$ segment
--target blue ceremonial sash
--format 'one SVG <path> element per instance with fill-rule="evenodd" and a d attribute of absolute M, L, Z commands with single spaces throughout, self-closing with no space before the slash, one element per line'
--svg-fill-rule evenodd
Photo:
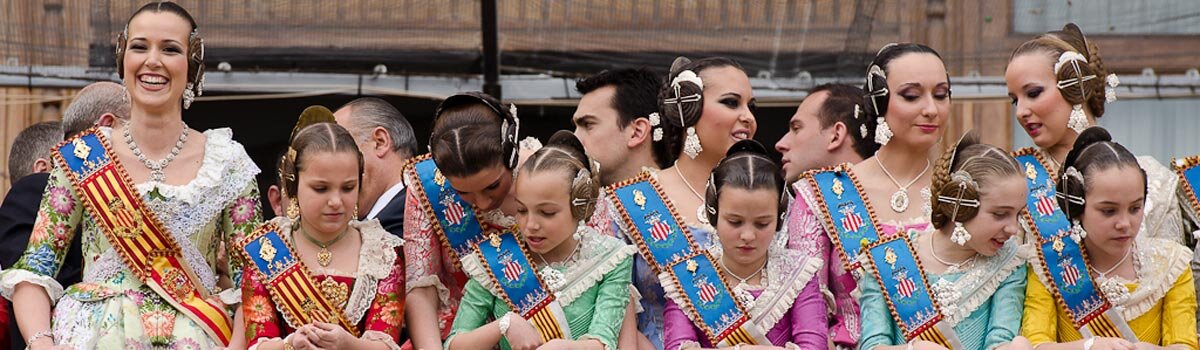
<path fill-rule="evenodd" d="M 265 223 L 257 230 L 244 238 L 238 244 L 242 256 L 254 266 L 256 273 L 267 288 L 272 299 L 283 316 L 288 318 L 292 325 L 305 325 L 315 322 L 336 323 L 357 338 L 359 332 L 353 323 L 348 321 L 338 306 L 328 301 L 325 295 L 301 260 L 295 255 L 285 239 L 279 235 L 277 227 L 272 223 Z"/>
<path fill-rule="evenodd" d="M 1200 192 L 1200 160 L 1200 155 L 1179 159 L 1172 161 L 1172 167 L 1176 172 L 1181 182 L 1180 191 L 1181 196 L 1188 205 L 1187 211 L 1192 220 L 1198 225 L 1200 225 L 1200 201 L 1197 196 L 1197 192 Z"/>
<path fill-rule="evenodd" d="M 1056 200 L 1055 181 L 1051 177 L 1040 154 L 1034 148 L 1023 148 L 1013 154 L 1019 165 L 1023 168 L 1028 186 L 1027 211 L 1022 214 L 1028 227 L 1035 234 L 1039 260 L 1043 271 L 1033 271 L 1049 277 L 1043 281 L 1048 282 L 1047 288 L 1064 307 L 1076 327 L 1085 338 L 1093 336 L 1124 338 L 1136 342 L 1137 338 L 1122 317 L 1101 292 L 1090 274 L 1087 256 L 1080 243 L 1070 238 L 1070 223 L 1065 213 L 1060 209 Z"/>
<path fill-rule="evenodd" d="M 471 253 L 476 245 L 486 238 L 481 225 L 481 221 L 473 207 L 459 196 L 439 170 L 430 155 L 426 154 L 413 159 L 405 169 L 411 168 L 416 174 L 418 181 L 413 185 L 418 192 L 421 206 L 429 217 L 437 219 L 431 223 L 436 234 L 451 253 L 456 254 L 452 260 L 457 264 L 461 258 Z"/>
<path fill-rule="evenodd" d="M 671 204 L 667 201 L 656 181 L 646 172 L 637 177 L 617 183 L 604 190 L 629 230 L 627 234 L 630 240 L 635 243 L 646 261 L 659 276 L 664 288 L 677 290 L 681 298 L 677 302 L 697 327 L 702 329 L 711 342 L 720 346 L 771 344 L 750 320 L 747 310 L 732 293 L 724 277 L 716 267 L 708 253 L 697 244 Z"/>
<path fill-rule="evenodd" d="M 848 165 L 844 164 L 832 168 L 809 172 L 805 177 L 816 195 L 817 203 L 813 203 L 809 206 L 819 211 L 825 229 L 833 243 L 833 247 L 841 258 L 841 262 L 846 271 L 856 271 L 862 266 L 859 258 L 862 248 L 880 239 L 880 232 L 877 225 L 878 220 L 872 207 L 863 195 L 864 191 L 854 174 L 848 170 Z"/>
<path fill-rule="evenodd" d="M 866 247 L 868 270 L 876 279 L 895 321 L 903 333 L 906 341 L 910 341 L 915 338 L 936 343 L 950 349 L 963 349 L 961 344 L 951 326 L 941 322 L 943 316 L 938 305 L 933 298 L 921 264 L 915 253 L 906 234 L 896 234 Z"/>
<path fill-rule="evenodd" d="M 490 239 L 478 244 L 479 259 L 488 277 L 497 287 L 498 295 L 512 310 L 531 322 L 539 332 L 544 343 L 554 339 L 572 339 L 565 314 L 554 296 L 539 277 L 529 260 L 525 248 L 510 231 L 498 234 L 493 234 Z"/>

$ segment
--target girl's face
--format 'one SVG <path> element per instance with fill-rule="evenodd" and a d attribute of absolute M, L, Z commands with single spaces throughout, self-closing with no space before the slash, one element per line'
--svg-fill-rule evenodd
<path fill-rule="evenodd" d="M 445 176 L 452 186 L 465 201 L 479 209 L 485 211 L 495 210 L 501 206 L 508 197 L 513 181 L 511 171 L 501 164 L 496 164 L 474 174 L 465 177 Z"/>
<path fill-rule="evenodd" d="M 124 81 L 133 105 L 152 110 L 181 108 L 181 97 L 188 82 L 188 39 L 191 32 L 191 26 L 187 20 L 175 14 L 166 12 L 143 12 L 132 19 L 128 26 L 128 38 L 123 59 Z"/>
<path fill-rule="evenodd" d="M 1084 212 L 1079 218 L 1083 227 L 1088 232 L 1085 239 L 1086 247 L 1090 252 L 1101 251 L 1109 256 L 1118 257 L 1126 253 L 1134 241 L 1144 216 L 1145 190 L 1145 181 L 1140 170 L 1130 166 L 1118 166 L 1096 172 L 1086 179 L 1088 187 L 1085 196 Z"/>
<path fill-rule="evenodd" d="M 575 246 L 572 236 L 576 230 L 578 223 L 572 216 L 569 190 L 570 185 L 566 171 L 544 170 L 545 171 L 524 172 L 517 181 L 515 194 L 517 206 L 516 218 L 524 239 L 531 250 L 539 254 L 564 258 Z"/>
<path fill-rule="evenodd" d="M 935 145 L 941 135 L 942 127 L 947 120 L 950 106 L 950 87 L 943 62 L 936 55 L 925 53 L 908 53 L 900 56 L 889 62 L 886 68 L 889 97 L 885 119 L 894 134 L 892 142 L 897 140 L 915 147 L 927 149 Z"/>
<path fill-rule="evenodd" d="M 1018 215 L 1025 206 L 1027 193 L 1027 185 L 1024 178 L 1017 176 L 1006 176 L 1006 177 L 990 179 L 986 184 L 987 189 L 980 194 L 980 207 L 977 215 L 963 224 L 971 235 L 971 239 L 965 245 L 983 256 L 993 256 L 1008 240 L 1019 232 Z"/>
<path fill-rule="evenodd" d="M 1031 52 L 1012 58 L 1004 74 L 1009 96 L 1015 108 L 1015 117 L 1037 146 L 1044 149 L 1057 145 L 1068 144 L 1074 141 L 1075 132 L 1067 126 L 1072 107 L 1062 96 L 1057 87 L 1057 79 L 1053 72 L 1054 62 L 1048 54 L 1043 52 Z"/>
<path fill-rule="evenodd" d="M 704 69 L 698 74 L 704 83 L 702 115 L 695 127 L 704 152 L 723 155 L 736 141 L 753 138 L 757 129 L 756 119 L 753 113 L 756 102 L 747 76 L 743 71 L 735 67 L 728 66 Z"/>
<path fill-rule="evenodd" d="M 767 257 L 768 248 L 776 232 L 776 225 L 778 218 L 779 194 L 769 189 L 761 189 L 751 190 L 729 187 L 721 189 L 718 199 L 718 215 L 716 225 L 716 231 L 725 256 L 732 262 L 744 266 L 760 266 Z"/>
<path fill-rule="evenodd" d="M 353 214 L 357 201 L 359 185 L 359 166 L 357 158 L 344 152 L 316 152 L 302 155 L 301 168 L 297 177 L 298 190 L 294 200 L 298 201 L 301 213 L 301 219 L 307 229 L 314 230 L 322 234 L 336 234 L 342 232 L 347 226 L 349 221 L 354 219 Z"/>

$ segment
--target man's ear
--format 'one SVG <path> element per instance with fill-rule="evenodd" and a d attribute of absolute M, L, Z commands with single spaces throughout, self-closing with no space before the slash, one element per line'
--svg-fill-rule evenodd
<path fill-rule="evenodd" d="M 647 118 L 636 118 L 625 128 L 632 131 L 627 142 L 627 148 L 635 148 L 651 140 L 652 128 Z"/>
<path fill-rule="evenodd" d="M 48 173 L 51 169 L 51 164 L 50 160 L 43 158 L 39 158 L 34 161 L 31 168 L 32 173 Z"/>
<path fill-rule="evenodd" d="M 381 127 L 375 127 L 370 134 L 370 140 L 374 142 L 374 145 L 371 150 L 375 158 L 382 158 L 393 149 L 392 139 L 386 130 Z"/>
<path fill-rule="evenodd" d="M 839 121 L 830 127 L 828 139 L 828 143 L 826 149 L 827 152 L 831 152 L 835 151 L 844 145 L 849 145 L 849 139 L 848 129 L 844 123 Z"/>
<path fill-rule="evenodd" d="M 104 113 L 99 117 L 95 123 L 95 125 L 105 127 L 112 127 L 115 122 L 116 116 L 111 113 Z"/>

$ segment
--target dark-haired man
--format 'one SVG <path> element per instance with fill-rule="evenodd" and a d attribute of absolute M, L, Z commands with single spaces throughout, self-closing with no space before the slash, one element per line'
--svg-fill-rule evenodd
<path fill-rule="evenodd" d="M 601 182 L 606 185 L 637 175 L 642 168 L 659 168 L 667 165 L 654 158 L 652 147 L 652 128 L 647 116 L 657 111 L 657 93 L 662 81 L 656 75 L 644 69 L 618 69 L 604 71 L 578 81 L 575 87 L 582 96 L 572 120 L 575 126 L 575 134 L 583 144 L 589 156 L 601 164 Z"/>
<path fill-rule="evenodd" d="M 786 180 L 790 183 L 796 181 L 805 171 L 846 163 L 855 164 L 873 155 L 879 146 L 873 142 L 863 140 L 861 129 L 864 116 L 857 115 L 855 111 L 861 109 L 864 102 L 863 91 L 856 87 L 838 84 L 825 84 L 813 88 L 802 102 L 789 122 L 788 130 L 774 147 L 782 154 L 783 168 Z"/>

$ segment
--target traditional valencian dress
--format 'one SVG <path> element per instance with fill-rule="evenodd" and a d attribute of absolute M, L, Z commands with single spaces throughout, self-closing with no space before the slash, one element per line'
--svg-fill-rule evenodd
<path fill-rule="evenodd" d="M 821 349 L 827 346 L 827 323 L 825 302 L 814 274 L 821 270 L 823 263 L 820 259 L 808 256 L 798 251 L 772 247 L 768 254 L 768 262 L 763 275 L 764 286 L 750 287 L 739 293 L 749 293 L 753 300 L 746 305 L 752 322 L 756 323 L 759 329 L 767 330 L 765 335 L 772 345 L 795 349 Z M 664 343 L 666 349 L 710 348 L 714 347 L 700 328 L 696 327 L 686 313 L 676 302 L 679 296 L 677 292 L 671 294 L 665 308 L 664 323 L 665 332 Z M 710 248 L 710 255 L 719 260 L 722 254 L 719 248 Z"/>
<path fill-rule="evenodd" d="M 232 140 L 230 129 L 207 130 L 203 159 L 196 177 L 185 185 L 176 186 L 153 182 L 132 184 L 106 142 L 113 129 L 105 127 L 87 130 L 53 150 L 55 161 L 27 251 L 16 265 L 0 274 L 0 292 L 10 299 L 17 283 L 29 282 L 45 289 L 54 307 L 52 326 L 55 343 L 81 349 L 140 349 L 144 348 L 207 349 L 225 345 L 231 332 L 230 312 L 212 301 L 217 295 L 224 304 L 239 303 L 233 283 L 217 283 L 224 278 L 217 271 L 242 271 L 236 266 L 218 266 L 218 248 L 252 231 L 261 221 L 255 176 L 259 171 L 240 144 Z M 54 280 L 73 234 L 81 227 L 84 262 L 83 282 L 65 289 Z M 228 258 L 228 264 L 235 265 L 238 259 Z"/>
<path fill-rule="evenodd" d="M 404 263 L 401 255 L 403 240 L 384 230 L 376 220 L 350 222 L 350 226 L 362 234 L 357 272 L 351 273 L 315 266 L 303 266 L 308 274 L 307 278 L 314 286 L 313 295 L 303 295 L 303 289 L 293 287 L 289 284 L 271 282 L 290 279 L 283 275 L 269 276 L 252 264 L 247 264 L 243 277 L 243 307 L 249 348 L 254 350 L 261 341 L 283 339 L 297 328 L 311 321 L 284 305 L 309 299 L 323 298 L 346 322 L 351 334 L 360 336 L 364 339 L 380 341 L 398 350 L 399 333 L 404 321 Z M 277 217 L 268 223 L 281 240 L 272 242 L 272 260 L 281 260 L 282 248 L 295 248 L 291 221 L 285 217 Z M 261 246 L 250 245 L 246 253 L 254 252 L 248 261 L 254 262 L 262 250 Z M 257 243 L 263 239 L 257 233 L 246 240 Z M 320 321 L 338 324 L 336 317 Z M 295 255 L 291 261 L 300 261 Z M 292 271 L 277 272 L 285 275 Z"/>
<path fill-rule="evenodd" d="M 1137 280 L 1126 280 L 1116 276 L 1108 277 L 1095 273 L 1091 274 L 1105 297 L 1112 303 L 1139 341 L 1161 346 L 1184 345 L 1192 349 L 1197 349 L 1196 314 L 1196 294 L 1193 283 L 1193 276 L 1188 266 L 1192 253 L 1186 248 L 1169 240 L 1146 237 L 1138 237 L 1135 242 L 1133 257 L 1137 273 Z M 1029 275 L 1022 333 L 1035 345 L 1047 342 L 1069 342 L 1082 339 L 1081 335 L 1074 327 L 1070 317 L 1065 313 L 1046 286 L 1048 276 L 1041 272 L 1043 267 L 1037 259 L 1031 259 L 1031 268 L 1036 272 Z"/>
<path fill-rule="evenodd" d="M 833 221 L 831 217 L 837 212 L 822 207 L 823 197 L 818 197 L 819 190 L 812 177 L 806 176 L 792 185 L 796 195 L 789 208 L 786 220 L 789 238 L 788 249 L 795 249 L 827 262 L 822 271 L 817 273 L 817 279 L 822 292 L 830 299 L 829 335 L 832 346 L 843 349 L 854 349 L 860 337 L 862 319 L 859 314 L 858 296 L 860 295 L 859 286 L 854 273 L 846 268 L 848 264 L 853 265 L 853 257 L 849 257 L 832 241 L 829 226 L 841 227 L 841 220 Z M 930 228 L 929 217 L 929 192 L 927 188 L 920 190 L 925 208 L 925 215 L 904 220 L 880 223 L 880 236 L 890 236 L 911 230 L 926 230 Z M 860 226 L 864 220 L 869 220 L 868 215 L 860 215 L 858 221 Z M 841 186 L 850 186 L 848 181 Z M 846 174 L 852 173 L 847 169 Z"/>
<path fill-rule="evenodd" d="M 497 209 L 483 212 L 461 199 L 437 169 L 430 155 L 426 154 L 415 158 L 404 168 L 403 172 L 407 195 L 404 219 L 404 258 L 406 262 L 405 292 L 422 287 L 435 287 L 440 300 L 439 323 L 443 338 L 447 336 L 464 292 L 463 288 L 469 279 L 460 267 L 459 259 L 474 250 L 474 245 L 483 239 L 483 232 L 489 230 L 500 230 L 514 225 L 516 220 Z M 445 232 L 452 229 L 456 241 L 449 242 Z"/>
<path fill-rule="evenodd" d="M 617 340 L 630 298 L 629 292 L 633 256 L 637 250 L 617 238 L 600 234 L 586 226 L 580 226 L 582 238 L 575 254 L 566 261 L 539 267 L 539 276 L 561 310 L 570 340 L 595 339 L 604 345 L 605 349 L 617 349 Z M 513 300 L 520 307 L 525 307 L 521 301 L 527 299 L 505 292 L 504 288 L 511 285 L 529 273 L 530 265 L 515 265 L 510 258 L 499 256 L 503 272 L 497 273 L 484 263 L 483 255 L 494 256 L 489 252 L 484 252 L 486 243 L 481 243 L 480 249 L 462 260 L 463 268 L 471 277 L 453 323 L 451 334 L 446 342 L 447 348 L 457 335 L 474 330 L 512 311 L 522 314 L 524 310 L 513 310 L 508 300 Z M 500 349 L 510 349 L 508 342 L 502 339 Z M 544 334 L 546 329 L 538 329 Z"/>
<path fill-rule="evenodd" d="M 940 308 L 944 323 L 953 328 L 963 349 L 993 349 L 1010 341 L 1018 335 L 1021 324 L 1021 309 L 1025 298 L 1026 278 L 1026 260 L 1029 251 L 1012 238 L 992 257 L 979 256 L 961 270 L 949 269 L 941 274 L 925 273 L 933 296 Z M 861 279 L 862 337 L 858 345 L 863 349 L 871 349 L 877 346 L 901 345 L 907 343 L 901 329 L 894 320 L 879 283 L 873 278 Z M 918 231 L 912 230 L 909 237 L 913 242 L 917 242 Z M 919 233 L 925 235 L 935 234 L 934 230 Z"/>

